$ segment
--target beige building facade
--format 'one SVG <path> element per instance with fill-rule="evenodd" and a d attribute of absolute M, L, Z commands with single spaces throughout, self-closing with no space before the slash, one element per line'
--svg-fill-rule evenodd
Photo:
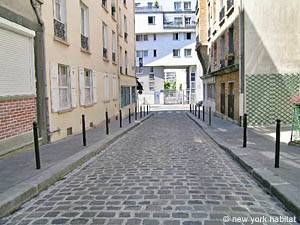
<path fill-rule="evenodd" d="M 133 1 L 104 0 L 100 1 L 94 0 L 51 0 L 45 2 L 42 7 L 42 13 L 45 29 L 45 48 L 47 87 L 49 115 L 49 133 L 51 142 L 81 132 L 81 115 L 85 114 L 87 126 L 91 128 L 103 124 L 106 110 L 111 121 L 118 118 L 119 109 L 123 109 L 124 113 L 128 112 L 128 107 L 134 108 L 136 103 L 135 97 L 136 89 L 136 80 L 134 72 L 134 55 L 135 51 L 134 40 L 134 5 Z"/>

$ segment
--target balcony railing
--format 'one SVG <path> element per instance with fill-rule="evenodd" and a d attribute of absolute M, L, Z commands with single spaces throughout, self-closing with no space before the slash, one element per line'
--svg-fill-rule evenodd
<path fill-rule="evenodd" d="M 164 22 L 163 26 L 164 26 L 165 29 L 194 29 L 196 28 L 196 24 L 193 20 L 192 24 L 175 23 L 173 22 Z"/>
<path fill-rule="evenodd" d="M 103 48 L 103 57 L 107 59 L 108 57 L 108 50 L 105 48 Z"/>
<path fill-rule="evenodd" d="M 230 11 L 234 5 L 234 0 L 227 0 L 227 11 Z"/>
<path fill-rule="evenodd" d="M 65 24 L 55 19 L 54 20 L 54 35 L 59 38 L 63 40 L 66 40 L 66 28 Z"/>
<path fill-rule="evenodd" d="M 85 36 L 81 34 L 81 45 L 82 49 L 88 50 L 89 48 L 89 41 L 88 37 Z"/>
<path fill-rule="evenodd" d="M 162 7 L 160 6 L 139 6 L 135 8 L 135 11 L 138 12 L 155 12 L 162 11 Z"/>
<path fill-rule="evenodd" d="M 219 21 L 220 23 L 224 21 L 223 20 L 225 17 L 225 6 L 223 6 L 219 14 Z"/>

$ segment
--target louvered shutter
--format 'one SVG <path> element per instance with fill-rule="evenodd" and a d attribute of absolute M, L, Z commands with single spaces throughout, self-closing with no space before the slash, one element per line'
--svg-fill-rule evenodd
<path fill-rule="evenodd" d="M 59 94 L 58 77 L 58 64 L 56 63 L 50 63 L 50 76 L 51 94 L 51 98 L 52 112 L 58 112 L 60 108 L 59 105 L 59 101 L 60 97 Z"/>
<path fill-rule="evenodd" d="M 80 105 L 83 106 L 85 105 L 85 90 L 84 75 L 84 69 L 83 67 L 79 67 L 79 79 L 80 95 Z"/>
<path fill-rule="evenodd" d="M 70 71 L 71 85 L 71 100 L 72 108 L 76 108 L 77 104 L 77 98 L 78 100 L 77 93 L 77 87 L 78 77 L 76 71 L 77 70 L 73 67 L 72 66 Z"/>
<path fill-rule="evenodd" d="M 93 92 L 93 103 L 97 103 L 97 87 L 96 89 L 97 85 L 97 78 L 96 73 L 93 69 L 92 74 L 92 78 Z"/>

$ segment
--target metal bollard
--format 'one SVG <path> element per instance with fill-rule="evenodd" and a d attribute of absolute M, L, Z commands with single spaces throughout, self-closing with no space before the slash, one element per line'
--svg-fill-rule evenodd
<path fill-rule="evenodd" d="M 142 112 L 143 114 L 142 110 L 142 106 L 140 106 L 140 118 L 142 118 Z"/>
<path fill-rule="evenodd" d="M 36 169 L 40 169 L 41 167 L 40 158 L 39 147 L 38 132 L 37 122 L 33 122 L 33 129 L 34 141 L 35 153 L 36 165 Z"/>
<path fill-rule="evenodd" d="M 195 105 L 194 110 L 194 114 L 196 118 L 197 115 L 197 105 Z"/>
<path fill-rule="evenodd" d="M 131 122 L 131 109 L 129 107 L 129 114 L 128 119 L 130 125 Z"/>
<path fill-rule="evenodd" d="M 190 112 L 192 112 L 192 107 L 190 103 Z"/>
<path fill-rule="evenodd" d="M 203 118 L 202 119 L 204 123 L 205 120 L 205 106 L 203 106 Z"/>
<path fill-rule="evenodd" d="M 198 107 L 198 119 L 200 119 L 200 104 Z"/>
<path fill-rule="evenodd" d="M 137 106 L 135 106 L 135 120 L 137 120 Z"/>
<path fill-rule="evenodd" d="M 244 129 L 243 130 L 243 148 L 246 148 L 247 146 L 247 115 L 245 112 L 243 119 L 243 125 Z"/>
<path fill-rule="evenodd" d="M 83 114 L 82 114 L 82 136 L 83 146 L 87 146 L 86 135 L 85 119 L 85 115 Z"/>
<path fill-rule="evenodd" d="M 145 105 L 143 108 L 144 118 L 146 115 Z"/>
<path fill-rule="evenodd" d="M 209 107 L 209 125 L 210 127 L 212 123 L 210 122 L 212 122 L 212 118 L 211 107 Z"/>
<path fill-rule="evenodd" d="M 280 126 L 281 120 L 277 119 L 276 122 L 276 136 L 275 151 L 275 168 L 279 168 L 280 154 Z"/>
<path fill-rule="evenodd" d="M 109 135 L 109 124 L 108 113 L 106 110 L 106 134 Z"/>
<path fill-rule="evenodd" d="M 119 110 L 119 116 L 120 128 L 122 128 L 122 112 L 123 111 Z"/>

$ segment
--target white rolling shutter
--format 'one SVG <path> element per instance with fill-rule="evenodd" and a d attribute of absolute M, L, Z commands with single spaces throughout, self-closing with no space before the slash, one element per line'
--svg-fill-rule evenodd
<path fill-rule="evenodd" d="M 93 94 L 93 103 L 97 103 L 97 78 L 95 70 L 93 70 L 92 73 L 92 78 Z"/>
<path fill-rule="evenodd" d="M 84 75 L 84 69 L 83 67 L 79 67 L 79 80 L 80 96 L 80 105 L 83 106 L 85 105 L 85 90 Z"/>
<path fill-rule="evenodd" d="M 52 112 L 58 112 L 60 108 L 59 103 L 59 95 L 58 78 L 58 64 L 56 63 L 50 63 L 49 68 L 50 66 L 50 78 L 51 94 L 51 98 Z"/>
<path fill-rule="evenodd" d="M 77 106 L 77 98 L 78 100 L 77 92 L 77 88 L 78 78 L 76 70 L 74 67 L 71 67 L 70 71 L 71 87 L 71 102 L 72 108 L 76 108 Z"/>

